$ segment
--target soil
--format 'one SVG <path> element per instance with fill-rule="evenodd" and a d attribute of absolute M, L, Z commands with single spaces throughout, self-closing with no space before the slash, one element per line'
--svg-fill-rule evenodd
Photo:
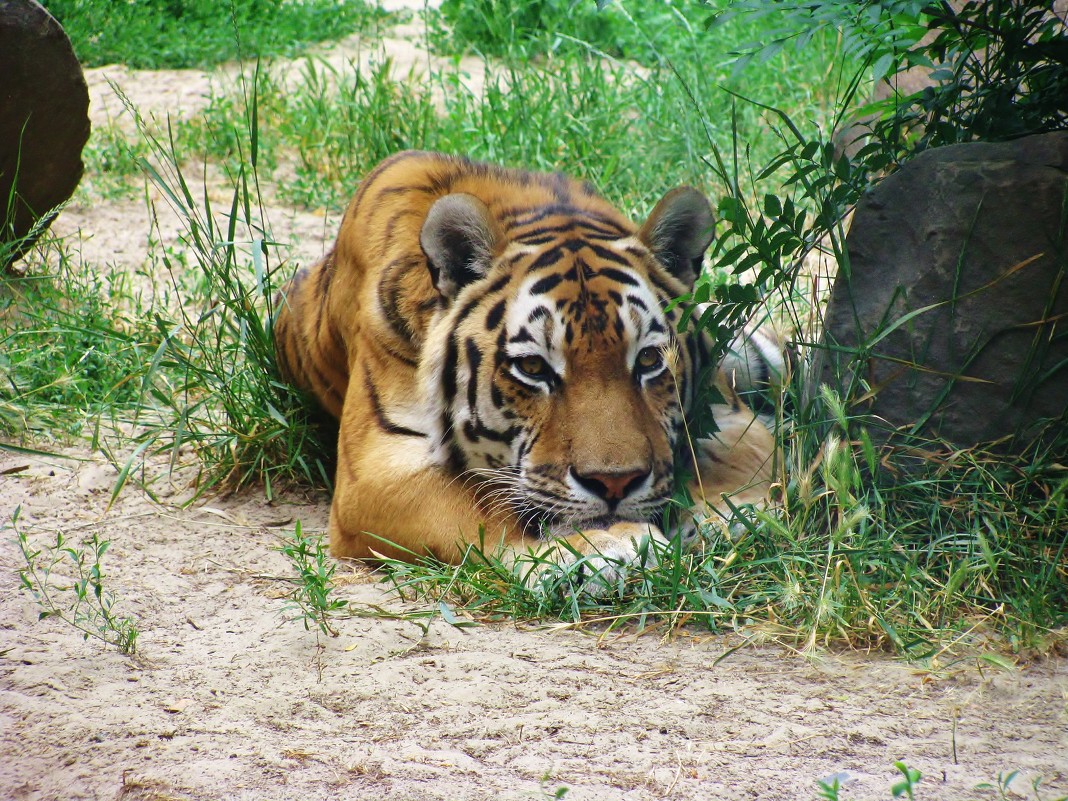
<path fill-rule="evenodd" d="M 318 636 L 283 614 L 291 567 L 274 548 L 299 519 L 310 533 L 326 529 L 327 499 L 286 495 L 269 503 L 256 491 L 182 507 L 188 491 L 181 475 L 153 484 L 156 500 L 131 485 L 108 507 L 117 471 L 86 444 L 47 458 L 0 450 L 0 518 L 6 523 L 21 505 L 20 529 L 40 548 L 60 531 L 74 544 L 94 533 L 112 543 L 103 560 L 106 586 L 141 630 L 136 657 L 127 657 L 54 619 L 38 620 L 39 608 L 20 586 L 21 553 L 10 527 L 0 535 L 0 799 L 450 799 L 578 799 L 815 799 L 818 780 L 841 779 L 844 799 L 887 799 L 901 760 L 924 774 L 916 797 L 947 800 L 997 797 L 976 785 L 1019 770 L 1012 797 L 1032 797 L 1030 782 L 1042 776 L 1045 799 L 1068 795 L 1068 660 L 1051 657 L 1007 667 L 943 656 L 939 669 L 914 667 L 883 653 L 798 653 L 786 645 L 690 632 L 608 635 L 593 629 L 486 622 L 458 629 L 437 616 L 429 625 L 390 617 L 422 606 L 399 600 L 374 570 L 358 565 L 339 565 L 338 590 L 360 615 L 337 621 L 337 638 Z M 113 269 L 142 269 L 151 234 L 145 203 L 86 201 L 70 205 L 53 228 L 78 239 L 83 259 Z M 90 72 L 95 125 L 120 108 L 102 76 L 109 73 L 147 113 L 194 112 L 202 103 L 212 80 L 201 72 L 135 73 L 117 68 Z M 338 220 L 280 207 L 271 211 L 276 236 L 294 242 L 290 255 L 299 264 L 321 253 Z M 160 236 L 173 236 L 173 224 L 164 218 Z M 148 471 L 165 477 L 165 465 L 151 463 Z"/>

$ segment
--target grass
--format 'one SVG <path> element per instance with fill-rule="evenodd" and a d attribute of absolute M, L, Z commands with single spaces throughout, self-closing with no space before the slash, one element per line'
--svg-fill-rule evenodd
<path fill-rule="evenodd" d="M 334 597 L 333 576 L 337 565 L 327 554 L 322 544 L 323 536 L 309 536 L 304 533 L 301 524 L 298 520 L 292 536 L 284 537 L 277 550 L 289 560 L 297 577 L 288 599 L 286 611 L 292 619 L 301 621 L 306 630 L 316 629 L 326 636 L 337 637 L 338 633 L 331 620 L 344 613 L 348 606 L 347 600 Z"/>
<path fill-rule="evenodd" d="M 532 590 L 501 560 L 474 547 L 462 566 L 390 564 L 387 575 L 398 593 L 407 598 L 427 598 L 465 608 L 480 618 L 554 619 L 611 630 L 635 626 L 670 630 L 683 625 L 715 632 L 738 630 L 788 640 L 808 649 L 847 642 L 858 648 L 887 648 L 934 665 L 945 664 L 947 645 L 997 650 L 997 635 L 1006 635 L 1016 651 L 1046 651 L 1057 643 L 1046 627 L 1061 625 L 1068 602 L 1065 580 L 1065 476 L 1054 471 L 1037 476 L 1026 458 L 1013 466 L 1001 460 L 984 462 L 974 453 L 934 452 L 909 482 L 871 469 L 857 456 L 845 432 L 830 432 L 821 444 L 809 441 L 815 431 L 806 428 L 787 443 L 795 460 L 808 448 L 820 445 L 810 463 L 790 465 L 782 506 L 773 510 L 749 510 L 741 533 L 730 537 L 717 527 L 706 531 L 702 548 L 685 552 L 676 544 L 658 552 L 656 566 L 635 569 L 620 590 L 600 597 L 579 593 L 566 577 L 548 591 Z M 996 487 L 1007 494 L 1000 502 L 991 491 Z M 875 451 L 877 461 L 894 455 Z"/>
<path fill-rule="evenodd" d="M 180 220 L 180 243 L 156 243 L 143 273 L 132 277 L 81 261 L 68 245 L 52 240 L 39 246 L 28 278 L 0 284 L 0 421 L 12 441 L 87 436 L 121 468 L 117 493 L 153 453 L 179 464 L 191 451 L 199 468 L 198 490 L 289 482 L 328 484 L 328 457 L 305 401 L 278 381 L 269 334 L 274 290 L 294 270 L 272 233 L 268 199 L 339 212 L 362 173 L 387 154 L 408 147 L 433 148 L 535 169 L 560 169 L 591 181 L 626 212 L 639 219 L 670 186 L 689 182 L 720 198 L 721 234 L 696 300 L 716 300 L 721 342 L 757 301 L 770 303 L 802 332 L 815 307 L 798 275 L 782 268 L 824 232 L 842 258 L 841 214 L 870 176 L 835 160 L 828 134 L 861 87 L 830 35 L 735 73 L 729 50 L 760 36 L 743 18 L 705 32 L 702 8 L 629 3 L 610 11 L 612 30 L 582 45 L 577 28 L 538 38 L 519 22 L 451 38 L 430 31 L 440 53 L 500 52 L 479 89 L 448 67 L 420 79 L 395 75 L 386 61 L 342 69 L 308 59 L 296 86 L 269 64 L 223 79 L 203 115 L 158 130 L 142 123 L 134 140 L 115 129 L 96 130 L 88 162 L 88 197 L 118 197 L 139 191 L 125 179 L 139 171 Z M 934 442 L 881 446 L 851 404 L 829 392 L 810 399 L 793 387 L 777 509 L 744 511 L 734 536 L 710 527 L 699 550 L 665 549 L 654 566 L 633 571 L 620 591 L 596 597 L 574 592 L 568 578 L 535 592 L 492 555 L 473 548 L 463 566 L 389 564 L 384 574 L 401 595 L 425 599 L 447 619 L 458 606 L 478 619 L 557 619 L 569 625 L 671 629 L 682 625 L 786 638 L 803 646 L 885 647 L 932 664 L 945 663 L 954 647 L 1050 651 L 1068 620 L 1068 477 L 1062 468 L 1063 435 L 1014 460 Z M 300 532 L 285 546 L 307 594 L 293 600 L 306 625 L 330 634 L 332 575 L 317 540 Z M 62 360 L 42 354 L 57 344 Z M 448 3 L 435 26 L 448 23 Z"/>
<path fill-rule="evenodd" d="M 207 67 L 239 58 L 295 55 L 311 44 L 372 27 L 386 17 L 377 7 L 355 0 L 143 0 L 134 3 L 110 0 L 46 0 L 43 4 L 64 27 L 83 66 L 95 66 L 120 63 L 132 68 L 147 69 Z"/>
<path fill-rule="evenodd" d="M 631 60 L 648 65 L 657 63 L 662 57 L 662 42 L 679 34 L 680 28 L 702 28 L 712 13 L 706 4 L 692 0 L 676 3 L 654 0 L 641 5 L 606 2 L 573 2 L 569 0 L 443 0 L 436 12 L 430 15 L 431 43 L 440 52 L 472 52 L 519 62 L 528 61 L 531 57 L 593 49 L 610 57 Z"/>
<path fill-rule="evenodd" d="M 81 633 L 84 639 L 94 638 L 127 654 L 134 654 L 139 633 L 133 618 L 119 616 L 115 611 L 116 599 L 105 587 L 105 576 L 101 562 L 111 543 L 94 532 L 89 541 L 73 546 L 61 532 L 56 532 L 54 543 L 37 548 L 31 543 L 29 537 L 19 526 L 20 508 L 16 508 L 7 527 L 15 532 L 18 545 L 25 564 L 19 571 L 21 588 L 33 597 L 40 609 L 39 619 L 57 618 Z"/>
<path fill-rule="evenodd" d="M 128 274 L 100 272 L 78 261 L 61 241 L 49 240 L 38 252 L 54 260 L 54 273 L 0 278 L 0 366 L 2 373 L 0 404 L 11 410 L 21 410 L 25 427 L 38 438 L 79 436 L 94 428 L 101 417 L 113 419 L 138 405 L 139 385 L 130 379 L 145 366 L 153 338 L 143 300 L 135 295 Z M 8 422 L 8 434 L 18 434 L 19 428 Z"/>

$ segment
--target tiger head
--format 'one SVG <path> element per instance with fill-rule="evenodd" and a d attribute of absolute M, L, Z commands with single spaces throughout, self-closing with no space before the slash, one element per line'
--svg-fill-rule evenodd
<path fill-rule="evenodd" d="M 639 230 L 597 197 L 598 204 L 564 204 L 509 214 L 467 194 L 448 194 L 432 205 L 419 237 L 433 279 L 442 299 L 442 310 L 427 339 L 421 370 L 432 411 L 436 460 L 459 476 L 478 485 L 486 503 L 509 503 L 531 533 L 561 536 L 622 521 L 647 521 L 655 517 L 672 494 L 674 454 L 707 348 L 699 336 L 677 334 L 678 310 L 664 312 L 669 301 L 691 290 L 713 233 L 714 219 L 706 198 L 695 190 L 683 187 L 666 194 Z"/>

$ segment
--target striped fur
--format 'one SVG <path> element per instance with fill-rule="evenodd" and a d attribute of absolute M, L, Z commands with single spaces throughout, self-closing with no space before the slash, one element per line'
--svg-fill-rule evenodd
<path fill-rule="evenodd" d="M 452 562 L 462 556 L 464 542 L 502 543 L 512 553 L 549 548 L 557 558 L 599 551 L 626 561 L 634 558 L 640 536 L 663 537 L 654 522 L 673 491 L 673 463 L 679 450 L 697 455 L 695 495 L 717 500 L 720 492 L 765 485 L 771 438 L 719 376 L 728 403 L 716 412 L 723 434 L 714 442 L 684 443 L 684 422 L 709 350 L 704 338 L 676 334 L 677 310 L 665 314 L 667 301 L 689 291 L 711 237 L 712 215 L 705 198 L 685 187 L 668 194 L 639 228 L 585 185 L 563 176 L 526 173 L 430 153 L 404 152 L 387 159 L 366 176 L 347 210 L 334 248 L 320 263 L 302 270 L 283 288 L 275 329 L 278 360 L 285 379 L 311 392 L 340 423 L 337 472 L 330 524 L 331 551 L 337 556 L 410 558 L 427 553 Z"/>

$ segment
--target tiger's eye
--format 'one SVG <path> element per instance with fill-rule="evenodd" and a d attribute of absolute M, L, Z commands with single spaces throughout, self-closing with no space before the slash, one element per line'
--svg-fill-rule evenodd
<path fill-rule="evenodd" d="M 649 372 L 659 368 L 662 363 L 663 357 L 660 349 L 655 347 L 647 347 L 638 352 L 636 361 L 636 365 L 642 372 Z"/>
<path fill-rule="evenodd" d="M 537 378 L 544 377 L 547 373 L 549 369 L 547 364 L 543 358 L 539 356 L 526 356 L 519 359 L 516 364 L 519 370 L 528 376 Z"/>

